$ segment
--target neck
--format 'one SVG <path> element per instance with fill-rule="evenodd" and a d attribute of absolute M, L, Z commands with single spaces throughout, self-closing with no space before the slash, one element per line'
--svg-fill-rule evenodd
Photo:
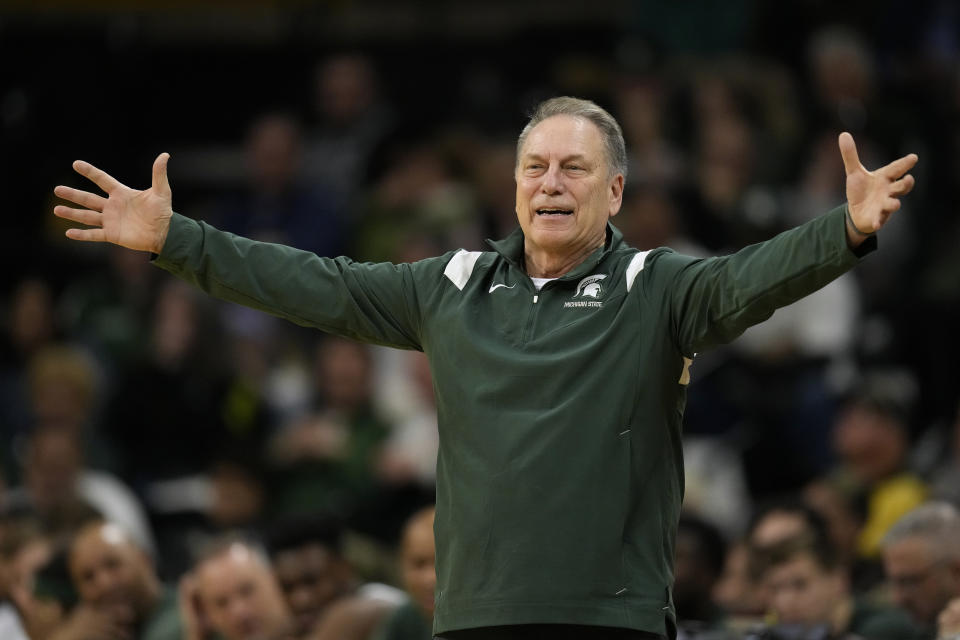
<path fill-rule="evenodd" d="M 525 268 L 529 277 L 544 278 L 555 278 L 560 277 L 577 267 L 597 249 L 603 246 L 605 238 L 603 235 L 598 243 L 587 245 L 571 253 L 557 254 L 537 248 L 531 245 L 529 241 L 525 241 L 524 254 Z"/>

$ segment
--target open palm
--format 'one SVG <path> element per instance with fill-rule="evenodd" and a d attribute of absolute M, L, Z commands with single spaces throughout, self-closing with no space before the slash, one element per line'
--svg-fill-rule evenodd
<path fill-rule="evenodd" d="M 54 194 L 83 208 L 77 208 L 59 205 L 54 208 L 54 214 L 59 217 L 93 227 L 88 229 L 69 229 L 66 233 L 67 237 L 75 240 L 112 243 L 131 249 L 159 253 L 164 244 L 172 215 L 172 195 L 167 176 L 167 164 L 170 155 L 162 152 L 153 163 L 152 186 L 146 190 L 136 190 L 124 185 L 108 174 L 84 161 L 73 162 L 73 169 L 90 180 L 106 193 L 107 197 L 64 186 L 56 186 Z"/>
<path fill-rule="evenodd" d="M 911 191 L 915 183 L 914 177 L 906 173 L 918 162 L 918 156 L 912 153 L 898 159 L 883 167 L 871 172 L 866 169 L 860 162 L 853 138 L 849 133 L 843 132 L 839 138 L 839 145 L 846 172 L 846 194 L 850 215 L 856 228 L 866 234 L 877 232 L 901 205 L 899 198 Z"/>

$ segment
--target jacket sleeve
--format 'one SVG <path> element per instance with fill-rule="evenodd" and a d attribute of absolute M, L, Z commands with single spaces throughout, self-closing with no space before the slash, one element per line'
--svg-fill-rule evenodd
<path fill-rule="evenodd" d="M 440 257 L 411 264 L 357 263 L 347 258 L 326 258 L 287 246 L 255 241 L 218 230 L 207 224 L 174 214 L 164 248 L 153 260 L 156 265 L 218 298 L 261 310 L 296 323 L 365 342 L 409 349 L 421 349 L 421 318 L 415 279 L 440 264 Z"/>
<path fill-rule="evenodd" d="M 790 304 L 826 285 L 856 265 L 862 257 L 876 248 L 876 238 L 869 238 L 854 251 L 847 245 L 844 205 L 767 241 L 749 246 L 731 255 L 716 258 L 696 259 L 679 255 L 667 249 L 656 250 L 648 257 L 650 277 L 662 290 L 654 283 L 653 289 L 668 305 L 669 322 L 681 353 L 692 358 L 695 353 L 735 339 L 749 327 L 769 318 L 776 309 Z"/>

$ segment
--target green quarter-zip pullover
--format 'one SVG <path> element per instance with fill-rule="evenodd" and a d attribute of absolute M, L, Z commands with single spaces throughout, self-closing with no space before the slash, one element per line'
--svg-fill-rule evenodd
<path fill-rule="evenodd" d="M 424 351 L 430 360 L 437 402 L 440 443 L 437 471 L 437 587 L 434 633 L 484 626 L 532 623 L 563 623 L 632 628 L 666 635 L 675 633 L 671 592 L 675 534 L 684 488 L 681 435 L 689 363 L 697 352 L 730 340 L 782 307 L 816 290 L 848 270 L 877 243 L 871 238 L 855 252 L 847 246 L 843 206 L 799 227 L 723 258 L 693 259 L 663 248 L 643 252 L 626 245 L 616 228 L 608 225 L 606 242 L 575 269 L 537 290 L 523 268 L 523 237 L 520 229 L 485 252 L 458 251 L 410 264 L 360 264 L 345 258 L 328 259 L 287 247 L 250 241 L 175 214 L 158 265 L 220 298 L 251 306 L 302 324 L 371 343 Z"/>

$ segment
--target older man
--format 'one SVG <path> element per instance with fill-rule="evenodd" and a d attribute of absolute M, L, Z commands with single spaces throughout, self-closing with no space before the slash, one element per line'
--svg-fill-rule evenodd
<path fill-rule="evenodd" d="M 250 543 L 237 539 L 224 539 L 213 544 L 181 583 L 181 608 L 186 630 L 183 640 L 203 640 L 214 637 L 230 640 L 286 640 L 295 638 L 295 625 L 265 553 Z"/>
<path fill-rule="evenodd" d="M 160 582 L 147 555 L 120 526 L 112 523 L 97 522 L 86 526 L 78 532 L 70 548 L 68 561 L 70 574 L 80 602 L 55 636 L 58 640 L 79 640 L 125 638 L 132 640 L 180 640 L 182 632 L 175 593 Z"/>
<path fill-rule="evenodd" d="M 73 167 L 103 189 L 108 197 L 61 186 L 54 193 L 83 207 L 56 206 L 54 214 L 95 228 L 68 230 L 71 239 L 114 243 L 158 254 L 156 264 L 222 298 L 256 307 L 293 321 L 368 342 L 425 351 L 434 374 L 440 436 L 436 509 L 437 583 L 434 632 L 445 638 L 528 637 L 649 637 L 675 634 L 671 589 L 674 535 L 684 486 L 680 437 L 689 365 L 697 352 L 734 338 L 751 325 L 844 273 L 876 244 L 873 238 L 915 183 L 906 173 L 918 159 L 912 154 L 872 173 L 860 164 L 852 137 L 844 133 L 839 141 L 847 173 L 847 205 L 773 239 L 723 258 L 695 260 L 662 248 L 646 252 L 628 247 L 608 220 L 620 210 L 627 159 L 619 124 L 592 102 L 563 97 L 543 102 L 520 135 L 515 174 L 518 230 L 485 252 L 456 251 L 411 264 L 360 264 L 238 238 L 173 213 L 164 153 L 155 160 L 152 188 L 137 192 L 83 161 Z"/>
<path fill-rule="evenodd" d="M 960 513 L 949 503 L 931 502 L 916 508 L 905 515 L 887 533 L 883 545 L 883 559 L 885 571 L 896 603 L 910 613 L 915 620 L 926 627 L 931 637 L 956 637 L 960 632 L 960 590 Z M 951 600 L 955 601 L 951 608 Z"/>

